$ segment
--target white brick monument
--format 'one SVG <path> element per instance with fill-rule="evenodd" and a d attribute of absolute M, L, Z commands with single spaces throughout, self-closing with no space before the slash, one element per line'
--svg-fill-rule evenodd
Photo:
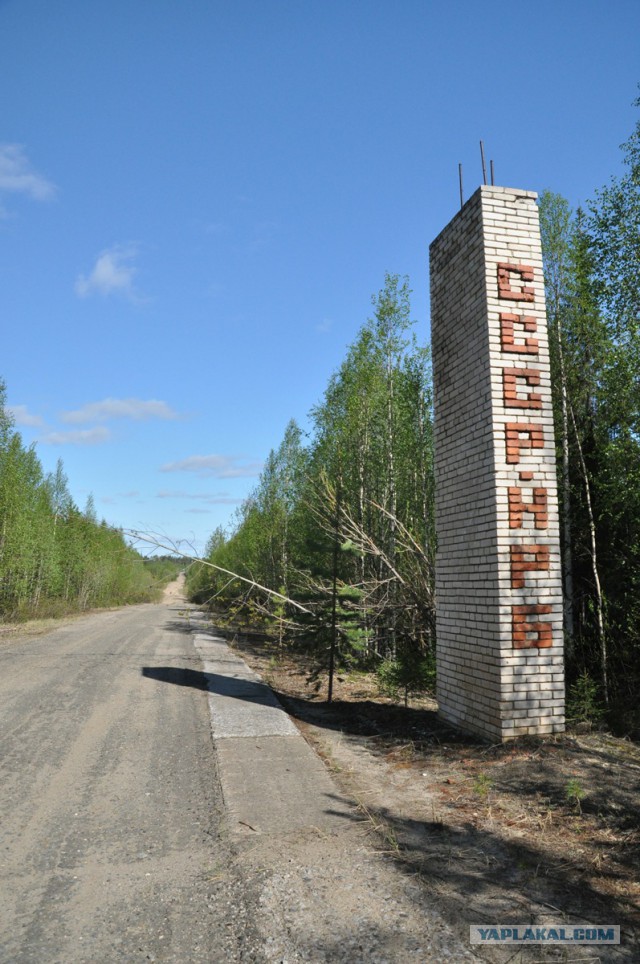
<path fill-rule="evenodd" d="M 564 730 L 564 687 L 561 572 L 550 373 L 540 236 L 535 192 L 490 186 L 480 187 L 431 245 L 431 314 L 435 401 L 436 510 L 438 545 L 436 572 L 438 702 L 442 718 L 459 727 L 499 741 L 525 734 L 547 734 Z"/>

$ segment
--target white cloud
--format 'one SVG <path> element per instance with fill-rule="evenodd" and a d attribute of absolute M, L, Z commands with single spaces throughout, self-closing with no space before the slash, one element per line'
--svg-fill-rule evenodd
<path fill-rule="evenodd" d="M 164 490 L 157 493 L 157 498 L 164 499 L 184 499 L 201 501 L 209 505 L 232 505 L 239 504 L 242 500 L 238 498 L 231 497 L 226 493 L 191 493 L 181 490 Z M 193 510 L 184 510 L 187 511 L 195 511 Z"/>
<path fill-rule="evenodd" d="M 322 321 L 315 326 L 316 331 L 321 334 L 326 334 L 332 330 L 333 324 L 333 320 L 325 317 Z"/>
<path fill-rule="evenodd" d="M 111 438 L 111 434 L 108 428 L 99 426 L 94 428 L 85 430 L 76 430 L 65 432 L 58 432 L 54 431 L 40 437 L 39 441 L 44 444 L 61 445 L 69 444 L 78 445 L 90 445 L 101 444 L 107 441 Z"/>
<path fill-rule="evenodd" d="M 88 403 L 77 410 L 61 413 L 60 417 L 63 422 L 73 424 L 80 424 L 97 421 L 101 422 L 117 418 L 128 418 L 138 421 L 152 419 L 174 420 L 179 417 L 166 402 L 158 400 L 122 399 L 107 398 L 101 401 Z"/>
<path fill-rule="evenodd" d="M 192 472 L 203 477 L 225 478 L 250 477 L 258 475 L 264 464 L 257 462 L 248 462 L 241 456 L 214 455 L 205 456 L 195 455 L 179 461 L 166 464 L 160 467 L 161 472 L 172 472 L 177 471 Z"/>
<path fill-rule="evenodd" d="M 30 413 L 25 405 L 16 405 L 14 406 L 8 406 L 8 410 L 15 420 L 16 425 L 27 427 L 41 427 L 45 424 L 41 416 L 35 415 Z"/>
<path fill-rule="evenodd" d="M 114 495 L 101 497 L 100 501 L 112 505 L 117 505 L 121 499 L 130 499 L 137 498 L 141 495 L 139 491 L 130 491 L 126 492 L 118 492 Z M 139 501 L 138 504 L 147 504 L 143 501 Z"/>
<path fill-rule="evenodd" d="M 137 269 L 133 262 L 138 253 L 136 245 L 116 245 L 102 252 L 98 257 L 91 273 L 88 277 L 81 275 L 77 278 L 75 285 L 76 294 L 81 298 L 96 293 L 106 296 L 114 293 L 121 294 L 133 301 L 140 301 L 133 284 Z"/>
<path fill-rule="evenodd" d="M 25 194 L 35 200 L 41 201 L 51 199 L 56 191 L 55 185 L 44 177 L 33 170 L 21 144 L 2 143 L 0 147 L 0 192 Z"/>

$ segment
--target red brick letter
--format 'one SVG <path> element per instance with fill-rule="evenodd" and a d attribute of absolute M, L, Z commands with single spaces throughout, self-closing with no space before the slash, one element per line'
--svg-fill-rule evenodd
<path fill-rule="evenodd" d="M 515 342 L 515 324 L 520 325 L 528 333 L 537 333 L 537 320 L 531 316 L 522 316 L 500 312 L 501 338 L 501 350 L 506 353 L 530 354 L 538 355 L 539 343 L 537 338 L 527 337 L 521 342 Z"/>
<path fill-rule="evenodd" d="M 520 462 L 520 452 L 524 449 L 534 450 L 544 448 L 544 441 L 543 428 L 540 424 L 524 423 L 507 423 L 505 427 L 506 439 L 506 458 L 507 464 L 516 464 Z"/>
<path fill-rule="evenodd" d="M 505 263 L 498 263 L 498 294 L 499 298 L 504 300 L 533 302 L 535 298 L 534 288 L 524 286 L 518 290 L 511 289 L 511 274 L 518 275 L 522 282 L 533 281 L 534 277 L 534 272 L 532 266 L 522 265 L 517 265 Z"/>
<path fill-rule="evenodd" d="M 525 573 L 533 571 L 549 571 L 550 553 L 549 545 L 512 545 L 510 549 L 511 553 L 511 588 L 516 589 L 525 588 Z M 533 555 L 533 558 L 526 558 Z"/>
<path fill-rule="evenodd" d="M 512 607 L 512 623 L 513 645 L 515 649 L 538 648 L 547 648 L 553 645 L 552 627 L 550 623 L 541 621 L 530 621 L 528 617 L 550 613 L 552 607 L 548 605 L 524 605 Z M 536 638 L 530 638 L 532 633 L 536 633 Z"/>
<path fill-rule="evenodd" d="M 509 527 L 513 529 L 522 529 L 523 516 L 525 512 L 530 513 L 534 516 L 536 529 L 547 529 L 548 523 L 547 490 L 543 488 L 533 488 L 533 502 L 523 502 L 521 488 L 514 486 L 508 488 L 509 520 Z"/>
<path fill-rule="evenodd" d="M 540 385 L 540 370 L 525 368 L 504 368 L 503 373 L 503 398 L 505 407 L 523 409 L 542 409 L 542 396 L 535 392 L 530 392 L 524 397 L 517 395 L 517 379 L 523 379 L 530 386 Z"/>

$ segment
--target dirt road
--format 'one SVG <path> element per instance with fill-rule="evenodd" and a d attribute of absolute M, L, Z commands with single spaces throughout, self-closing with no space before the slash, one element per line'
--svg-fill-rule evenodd
<path fill-rule="evenodd" d="M 250 957 L 251 934 L 240 893 L 236 893 L 230 856 L 218 834 L 221 805 L 206 700 L 194 687 L 177 685 L 197 660 L 176 599 L 168 605 L 146 605 L 84 617 L 44 636 L 0 645 L 0 812 L 0 960 L 17 964 L 50 962 L 166 960 L 177 961 L 239 960 Z M 174 677 L 153 678 L 156 665 L 174 670 Z"/>
<path fill-rule="evenodd" d="M 633 861 L 633 837 L 629 832 L 637 765 L 594 748 L 551 747 L 543 768 L 534 748 L 506 749 L 489 772 L 500 792 L 482 802 L 480 778 L 490 765 L 489 748 L 444 743 L 436 731 L 434 749 L 422 757 L 405 733 L 386 747 L 388 720 L 363 742 L 351 714 L 339 719 L 296 695 L 301 670 L 294 668 L 288 700 L 286 659 L 272 666 L 269 653 L 252 654 L 251 663 L 279 690 L 307 737 L 332 763 L 332 777 L 241 655 L 251 654 L 226 645 L 204 614 L 188 610 L 177 584 L 168 590 L 164 603 L 95 614 L 69 621 L 39 636 L 0 635 L 0 962 L 10 964 L 103 964 L 126 962 L 281 964 L 437 964 L 448 961 L 636 960 L 637 943 L 630 907 L 633 894 L 627 864 Z M 576 949 L 567 959 L 561 948 L 478 948 L 469 945 L 469 922 L 566 920 L 622 923 L 622 947 Z M 540 840 L 523 840 L 523 826 L 539 818 L 538 794 L 521 796 L 531 779 L 531 764 L 560 786 L 570 772 L 588 788 L 584 814 L 564 813 L 561 800 L 553 811 L 555 824 L 565 828 L 561 866 Z M 612 870 L 581 863 L 588 830 L 598 847 L 607 846 Z M 547 800 L 542 835 L 552 841 Z M 515 799 L 506 797 L 511 769 Z"/>
<path fill-rule="evenodd" d="M 266 687 L 203 615 L 189 610 L 175 584 L 161 605 L 143 605 L 81 617 L 40 635 L 0 641 L 0 962 L 10 964 L 109 964 L 161 961 L 170 964 L 394 964 L 560 960 L 561 949 L 526 947 L 514 956 L 511 949 L 470 947 L 468 925 L 521 915 L 538 923 L 565 915 L 557 877 L 537 873 L 545 855 L 539 853 L 530 889 L 523 886 L 522 841 L 499 838 L 502 798 L 483 807 L 474 796 L 464 813 L 459 799 L 448 825 L 440 790 L 453 787 L 459 798 L 464 782 L 452 754 L 415 763 L 388 754 L 380 760 L 350 732 L 349 721 L 304 722 L 303 732 L 334 764 L 332 778 Z M 582 948 L 567 960 L 636 960 L 626 905 L 590 903 L 583 908 L 589 920 L 624 924 L 623 947 Z M 584 881 L 571 891 L 571 908 L 591 894 Z M 276 675 L 266 655 L 253 660 L 259 672 Z M 313 706 L 300 713 L 291 699 L 286 704 L 300 723 Z"/>
<path fill-rule="evenodd" d="M 285 711 L 270 704 L 227 649 L 173 592 L 162 605 L 145 605 L 83 617 L 39 637 L 2 642 L 0 655 L 0 961 L 15 964 L 75 964 L 152 961 L 186 964 L 227 962 L 389 964 L 476 960 L 425 897 L 418 881 L 398 870 L 379 849 L 380 842 L 348 796 L 342 796 L 290 721 L 285 736 L 272 717 Z"/>

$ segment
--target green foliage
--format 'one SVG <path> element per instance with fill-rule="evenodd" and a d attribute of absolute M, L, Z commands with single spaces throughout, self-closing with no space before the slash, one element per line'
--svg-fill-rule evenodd
<path fill-rule="evenodd" d="M 378 683 L 382 692 L 396 700 L 402 695 L 406 706 L 410 694 L 419 693 L 434 692 L 436 677 L 435 657 L 431 655 L 424 656 L 411 651 L 408 647 L 401 647 L 396 658 L 383 660 L 376 672 Z"/>
<path fill-rule="evenodd" d="M 568 677 L 576 680 L 569 692 L 569 716 L 575 719 L 599 720 L 602 715 L 600 698 L 608 705 L 607 720 L 627 732 L 640 730 L 636 695 L 640 681 L 640 387 L 640 121 L 623 146 L 625 173 L 596 193 L 586 212 L 572 212 L 564 199 L 547 192 L 542 198 L 540 208 L 549 318 L 556 435 L 559 445 L 560 502 L 565 578 Z"/>
<path fill-rule="evenodd" d="M 575 807 L 580 812 L 582 812 L 582 807 L 581 802 L 587 794 L 577 779 L 573 778 L 567 782 L 565 789 L 565 798 L 569 804 Z"/>
<path fill-rule="evenodd" d="M 206 561 L 254 582 L 254 588 L 213 568 L 193 567 L 186 580 L 191 597 L 201 604 L 207 602 L 229 617 L 261 622 L 272 634 L 311 653 L 320 667 L 330 668 L 332 655 L 341 667 L 370 665 L 382 658 L 396 659 L 402 639 L 412 639 L 420 653 L 433 645 L 433 556 L 434 552 L 432 418 L 431 380 L 428 350 L 415 342 L 407 280 L 387 274 L 382 290 L 373 298 L 373 316 L 363 326 L 337 372 L 331 378 L 322 401 L 312 410 L 313 432 L 306 443 L 294 421 L 290 423 L 280 446 L 270 454 L 256 487 L 240 509 L 233 531 L 216 539 L 207 552 Z M 265 592 L 265 588 L 297 603 L 303 609 Z"/>
<path fill-rule="evenodd" d="M 308 611 L 298 617 L 296 636 L 302 646 L 316 657 L 318 669 L 323 670 L 328 667 L 330 650 L 333 640 L 333 603 L 332 586 L 330 581 L 322 584 L 318 584 L 297 596 Z M 361 610 L 362 594 L 357 588 L 340 584 L 337 588 L 335 609 L 336 621 L 336 647 L 335 652 L 336 668 L 347 670 L 356 665 L 366 652 L 368 639 L 368 632 L 361 623 Z"/>
<path fill-rule="evenodd" d="M 486 773 L 479 773 L 475 779 L 473 787 L 474 792 L 483 800 L 487 799 L 491 790 L 493 787 L 493 781 Z"/>
<path fill-rule="evenodd" d="M 283 648 L 286 631 L 286 603 L 284 596 L 286 590 L 286 586 L 280 586 L 278 590 L 280 597 L 275 597 L 273 604 L 271 608 L 272 614 L 267 620 L 267 625 L 272 635 L 276 637 L 279 647 Z"/>
<path fill-rule="evenodd" d="M 89 499 L 84 513 L 78 510 L 69 494 L 67 480 L 60 461 L 54 473 L 45 477 L 33 446 L 26 449 L 7 411 L 4 385 L 0 381 L 0 620 L 20 619 L 103 606 L 146 601 L 152 598 L 157 590 L 154 578 L 144 567 L 142 558 L 126 542 L 122 533 L 97 520 L 93 499 Z"/>
<path fill-rule="evenodd" d="M 332 527 L 336 484 L 339 479 L 343 511 L 343 545 L 351 551 L 341 559 L 340 575 L 344 581 L 360 586 L 364 590 L 363 621 L 370 632 L 370 654 L 393 657 L 402 632 L 416 636 L 430 632 L 433 607 L 431 590 L 432 574 L 426 572 L 426 580 L 415 580 L 413 567 L 420 551 L 430 560 L 436 542 L 433 518 L 433 468 L 430 365 L 427 348 L 418 346 L 412 333 L 408 283 L 395 275 L 386 275 L 384 288 L 373 298 L 374 316 L 364 325 L 337 373 L 332 377 L 322 402 L 312 412 L 315 428 L 309 461 L 312 477 L 306 502 L 314 509 L 306 515 L 310 526 Z"/>
<path fill-rule="evenodd" d="M 434 566 L 435 546 L 432 396 L 429 351 L 415 339 L 407 280 L 387 273 L 382 289 L 373 299 L 372 317 L 363 325 L 311 414 L 312 429 L 307 440 L 291 421 L 280 446 L 270 454 L 255 490 L 240 508 L 231 533 L 216 532 L 207 550 L 207 562 L 242 576 L 245 582 L 215 568 L 191 566 L 186 580 L 193 599 L 216 607 L 228 618 L 261 623 L 282 641 L 305 647 L 323 666 L 334 638 L 333 607 L 335 601 L 337 656 L 342 665 L 378 666 L 382 685 L 399 696 L 433 685 L 435 636 Z M 599 718 L 599 694 L 609 698 L 609 722 L 619 706 L 628 731 L 640 732 L 636 695 L 640 680 L 640 123 L 624 146 L 625 173 L 598 192 L 586 212 L 572 212 L 565 199 L 547 192 L 541 199 L 540 210 L 549 321 L 554 413 L 557 439 L 568 678 L 576 680 L 568 696 L 572 718 Z M 12 472 L 28 476 L 35 468 L 17 452 L 12 455 Z M 4 421 L 0 430 L 9 446 L 12 427 Z M 16 520 L 19 527 L 19 507 L 8 505 Z"/>
<path fill-rule="evenodd" d="M 144 568 L 151 576 L 158 586 L 164 586 L 176 579 L 180 573 L 184 571 L 189 564 L 188 560 L 178 557 L 169 555 L 145 557 L 144 562 Z"/>
<path fill-rule="evenodd" d="M 598 690 L 598 686 L 585 669 L 569 688 L 567 698 L 566 715 L 569 722 L 578 723 L 589 723 L 596 724 L 601 721 L 604 715 L 604 710 Z"/>

